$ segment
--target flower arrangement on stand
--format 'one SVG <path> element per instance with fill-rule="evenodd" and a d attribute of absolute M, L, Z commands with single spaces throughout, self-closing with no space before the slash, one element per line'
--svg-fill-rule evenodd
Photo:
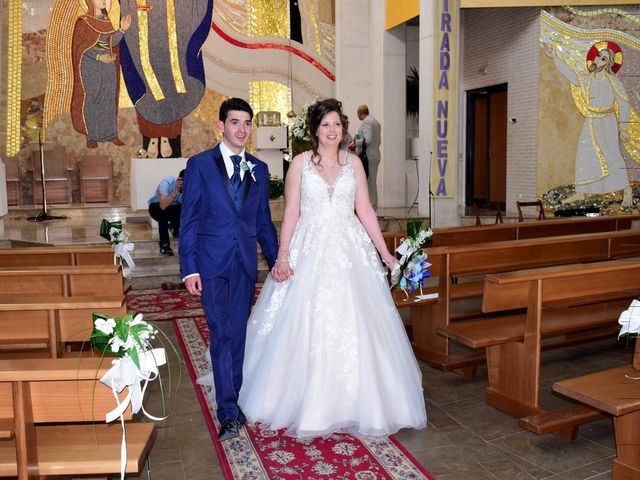
<path fill-rule="evenodd" d="M 105 355 L 109 354 L 118 357 L 112 360 L 112 367 L 100 378 L 100 382 L 112 389 L 117 404 L 116 408 L 107 414 L 105 420 L 109 423 L 119 418 L 123 431 L 121 451 L 121 479 L 123 479 L 126 465 L 126 443 L 124 413 L 130 405 L 133 415 L 141 411 L 148 418 L 155 421 L 162 421 L 167 417 L 156 417 L 148 413 L 143 406 L 143 398 L 149 383 L 159 377 L 159 367 L 167 363 L 165 348 L 152 348 L 151 340 L 155 339 L 158 331 L 154 326 L 143 320 L 142 313 L 135 316 L 126 313 L 122 318 L 93 313 L 93 320 L 94 328 L 90 340 L 91 344 Z M 125 387 L 129 388 L 125 399 L 121 402 L 118 394 L 123 391 Z M 159 379 L 162 393 L 162 383 Z"/>
<path fill-rule="evenodd" d="M 114 249 L 114 264 L 119 262 L 122 266 L 122 261 L 126 262 L 126 270 L 123 264 L 123 275 L 128 278 L 131 270 L 135 269 L 135 263 L 130 253 L 134 250 L 135 245 L 129 241 L 131 237 L 129 232 L 123 228 L 121 221 L 110 222 L 103 218 L 100 228 L 100 235 L 107 240 L 108 240 Z"/>
<path fill-rule="evenodd" d="M 631 338 L 635 338 L 635 348 L 633 360 L 633 366 L 635 370 L 640 371 L 640 301 L 634 299 L 627 310 L 623 311 L 620 316 L 618 322 L 621 326 L 618 339 L 622 337 Z M 640 379 L 640 377 L 629 377 L 635 380 Z"/>
<path fill-rule="evenodd" d="M 309 104 L 305 104 L 302 108 L 295 121 L 290 128 L 290 138 L 292 153 L 291 158 L 300 153 L 311 148 L 311 137 L 307 120 L 309 112 L 310 106 Z"/>
<path fill-rule="evenodd" d="M 410 298 L 408 294 L 419 289 L 420 295 L 416 296 L 416 301 L 424 300 L 431 297 L 428 295 L 424 295 L 422 289 L 424 285 L 425 279 L 430 277 L 428 257 L 422 248 L 429 243 L 431 243 L 432 233 L 430 228 L 425 230 L 421 228 L 421 222 L 408 225 L 408 236 L 395 251 L 401 256 L 398 263 L 394 267 L 391 272 L 391 288 L 398 288 L 404 292 L 406 299 Z"/>

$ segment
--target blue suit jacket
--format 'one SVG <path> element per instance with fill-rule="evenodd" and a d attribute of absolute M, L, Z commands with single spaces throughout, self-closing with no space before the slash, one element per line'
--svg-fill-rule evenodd
<path fill-rule="evenodd" d="M 231 262 L 240 262 L 247 274 L 252 278 L 257 278 L 257 242 L 259 242 L 267 263 L 272 267 L 277 256 L 277 232 L 272 222 L 269 206 L 269 175 L 267 165 L 245 151 L 245 158 L 253 164 L 255 180 L 246 171 L 241 186 L 242 202 L 240 208 L 236 208 L 231 187 L 220 149 L 216 147 L 191 157 L 188 161 L 184 178 L 179 249 L 182 277 L 198 272 L 202 279 L 211 278 L 223 272 Z"/>

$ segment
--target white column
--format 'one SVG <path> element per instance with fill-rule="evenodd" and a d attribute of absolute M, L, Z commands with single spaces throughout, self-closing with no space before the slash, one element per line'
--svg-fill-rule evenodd
<path fill-rule="evenodd" d="M 402 24 L 388 31 L 384 31 L 384 15 L 382 15 L 382 29 L 381 33 L 382 43 L 382 51 L 377 63 L 374 56 L 374 62 L 379 65 L 382 70 L 379 76 L 382 80 L 379 91 L 373 90 L 374 100 L 378 98 L 382 99 L 382 107 L 377 106 L 373 112 L 374 117 L 378 118 L 382 125 L 382 143 L 381 150 L 382 162 L 378 179 L 379 192 L 383 200 L 381 204 L 384 207 L 406 207 L 406 171 L 412 171 L 415 175 L 415 167 L 413 163 L 408 161 L 406 130 L 406 26 Z M 380 111 L 383 115 L 375 114 Z"/>
<path fill-rule="evenodd" d="M 336 98 L 342 102 L 344 113 L 350 118 L 350 133 L 355 134 L 359 125 L 356 113 L 357 106 L 364 103 L 370 103 L 371 97 L 371 69 L 370 6 L 368 0 L 350 0 L 335 2 L 336 14 L 336 79 L 335 86 Z M 381 0 L 376 0 L 376 4 Z"/>
<path fill-rule="evenodd" d="M 349 116 L 351 134 L 356 133 L 360 123 L 356 114 L 357 105 L 367 104 L 371 113 L 382 125 L 381 164 L 377 178 L 380 207 L 405 207 L 405 171 L 413 166 L 406 162 L 406 110 L 405 106 L 406 72 L 406 27 L 402 25 L 388 32 L 385 29 L 385 0 L 352 0 L 348 2 L 336 2 L 336 97 L 343 102 L 343 111 Z"/>

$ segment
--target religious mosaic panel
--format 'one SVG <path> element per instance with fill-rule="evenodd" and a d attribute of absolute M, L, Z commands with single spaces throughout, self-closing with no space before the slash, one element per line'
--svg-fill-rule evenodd
<path fill-rule="evenodd" d="M 49 158 L 67 158 L 72 203 L 80 201 L 81 163 L 86 156 L 98 156 L 109 160 L 113 185 L 113 197 L 118 204 L 128 204 L 131 158 L 187 157 L 212 146 L 220 140 L 216 126 L 218 105 L 228 96 L 241 96 L 256 102 L 256 110 L 276 110 L 286 114 L 291 108 L 291 85 L 294 80 L 307 96 L 319 90 L 298 79 L 286 60 L 292 56 L 323 75 L 323 81 L 333 84 L 332 70 L 335 66 L 334 0 L 275 1 L 193 0 L 27 0 L 22 2 L 8 2 L 12 7 L 2 21 L 2 32 L 10 49 L 2 54 L 2 68 L 6 73 L 0 91 L 3 97 L 0 141 L 4 155 L 17 158 L 24 204 L 37 203 L 32 181 L 39 168 L 39 142 Z M 238 75 L 234 68 L 238 51 L 254 52 L 264 64 L 242 63 L 251 82 L 228 81 L 229 89 L 215 79 L 230 79 Z M 212 39 L 228 45 L 216 63 L 211 62 Z M 238 38 L 231 38 L 227 32 L 238 32 Z"/>
<path fill-rule="evenodd" d="M 640 23 L 638 7 L 624 8 L 559 8 L 541 12 L 540 57 L 540 117 L 538 163 L 538 189 L 550 210 L 594 208 L 603 213 L 626 213 L 638 210 L 640 202 L 640 57 L 640 39 L 637 34 Z"/>

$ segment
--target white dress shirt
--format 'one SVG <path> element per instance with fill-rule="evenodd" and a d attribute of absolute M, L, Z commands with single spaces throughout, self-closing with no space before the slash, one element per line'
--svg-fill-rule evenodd
<path fill-rule="evenodd" d="M 233 162 L 230 157 L 235 154 L 226 146 L 224 142 L 220 142 L 220 150 L 223 157 L 224 162 L 228 177 L 229 179 L 233 174 L 234 169 Z M 245 160 L 245 150 L 242 150 L 238 155 L 242 157 L 243 160 Z M 240 172 L 240 177 L 243 181 L 245 172 L 241 167 Z"/>

